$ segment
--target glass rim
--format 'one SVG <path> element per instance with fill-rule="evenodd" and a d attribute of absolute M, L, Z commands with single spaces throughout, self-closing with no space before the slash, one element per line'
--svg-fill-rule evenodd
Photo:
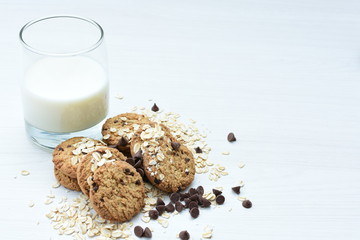
<path fill-rule="evenodd" d="M 50 15 L 52 16 L 48 16 L 35 19 L 30 21 L 23 26 L 20 31 L 19 34 L 20 41 L 24 47 L 28 50 L 37 54 L 51 56 L 71 56 L 83 54 L 91 51 L 95 49 L 99 46 L 100 46 L 103 41 L 104 37 L 104 33 L 103 29 L 100 24 L 99 24 L 95 21 L 89 18 L 77 16 L 75 15 Z M 24 40 L 23 35 L 26 29 L 35 24 L 39 22 L 51 19 L 55 19 L 53 18 L 71 18 L 84 21 L 89 23 L 95 26 L 100 32 L 100 37 L 95 43 L 88 47 L 84 49 L 77 51 L 73 51 L 65 53 L 59 53 L 44 51 L 41 50 L 33 47 Z"/>

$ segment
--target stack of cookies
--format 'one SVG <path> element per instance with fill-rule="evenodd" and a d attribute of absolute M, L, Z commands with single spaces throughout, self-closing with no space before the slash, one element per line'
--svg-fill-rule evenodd
<path fill-rule="evenodd" d="M 177 140 L 165 125 L 150 121 L 146 116 L 133 113 L 124 113 L 109 119 L 104 123 L 102 130 L 103 140 L 101 141 L 83 137 L 77 137 L 66 140 L 57 146 L 53 153 L 54 173 L 58 181 L 66 188 L 82 192 L 88 196 L 93 207 L 100 216 L 107 220 L 123 222 L 129 220 L 143 209 L 145 196 L 144 181 L 148 181 L 156 187 L 166 192 L 178 192 L 189 186 L 194 179 L 195 171 L 194 159 L 190 150 L 181 142 Z"/>

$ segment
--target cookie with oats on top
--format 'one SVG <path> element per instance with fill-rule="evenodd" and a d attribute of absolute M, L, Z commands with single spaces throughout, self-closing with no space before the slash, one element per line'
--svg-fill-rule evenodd
<path fill-rule="evenodd" d="M 79 163 L 77 167 L 77 180 L 82 192 L 89 197 L 89 191 L 91 184 L 92 186 L 92 181 L 93 175 L 96 169 L 101 166 L 107 162 L 120 161 L 125 161 L 126 157 L 120 152 L 116 148 L 103 147 L 96 150 L 85 155 Z"/>
<path fill-rule="evenodd" d="M 151 122 L 145 115 L 133 113 L 123 113 L 111 118 L 107 119 L 102 128 L 103 141 L 109 145 L 115 147 L 123 153 L 128 156 L 130 156 L 130 144 L 132 137 L 139 127 L 142 124 Z"/>
<path fill-rule="evenodd" d="M 170 131 L 165 125 L 157 123 L 152 123 L 148 124 L 143 124 L 135 135 L 133 136 L 130 149 L 133 157 L 136 158 L 142 157 L 143 161 L 143 168 L 147 178 L 152 184 L 161 190 L 168 192 L 176 192 L 184 189 L 190 185 L 194 178 L 195 172 L 195 167 L 194 158 L 190 150 L 185 146 L 183 142 L 177 141 Z"/>
<path fill-rule="evenodd" d="M 55 168 L 59 170 L 64 174 L 72 178 L 78 178 L 76 173 L 77 169 L 77 165 L 86 154 L 97 149 L 97 148 L 107 146 L 104 142 L 97 140 L 89 138 L 83 137 L 73 137 L 61 143 L 54 149 L 53 154 L 53 161 Z"/>

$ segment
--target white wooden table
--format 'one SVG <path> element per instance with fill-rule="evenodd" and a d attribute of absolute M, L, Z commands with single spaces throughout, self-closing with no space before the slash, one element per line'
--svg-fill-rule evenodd
<path fill-rule="evenodd" d="M 26 137 L 24 130 L 18 81 L 21 76 L 21 50 L 17 35 L 21 26 L 31 19 L 54 14 L 74 14 L 93 18 L 105 28 L 111 85 L 111 110 L 109 116 L 128 111 L 134 106 L 152 107 L 152 98 L 162 110 L 180 113 L 185 121 L 190 118 L 197 120 L 199 128 L 211 130 L 207 140 L 213 149 L 210 158 L 215 162 L 226 166 L 231 174 L 215 182 L 209 181 L 206 175 L 197 176 L 194 185 L 202 184 L 207 189 L 217 186 L 225 187 L 226 204 L 211 211 L 202 211 L 199 219 L 193 220 L 185 213 L 170 220 L 169 228 L 163 229 L 157 224 L 149 224 L 154 227 L 153 239 L 175 239 L 175 234 L 184 229 L 189 231 L 193 239 L 200 239 L 203 227 L 208 224 L 214 226 L 213 239 L 325 239 L 360 239 L 360 1 L 287 0 L 169 1 L 49 1 L 1 0 L 0 5 L 0 82 L 1 133 L 0 144 L 0 239 L 71 239 L 58 236 L 45 216 L 50 206 L 42 204 L 51 190 L 58 199 L 62 196 L 77 196 L 62 189 L 52 189 L 53 178 L 51 155 L 32 144 Z M 253 201 L 253 209 L 244 209 L 229 189 L 242 179 L 245 183 L 242 194 Z M 233 144 L 226 142 L 226 134 L 234 131 L 239 141 Z M 116 92 L 126 97 L 121 102 L 113 97 Z M 20 170 L 30 170 L 30 176 L 20 176 Z M 241 160 L 247 164 L 242 170 L 236 166 Z M 36 202 L 33 208 L 27 207 L 30 200 Z M 224 151 L 230 151 L 229 157 L 220 154 Z M 136 218 L 135 224 L 146 225 Z"/>

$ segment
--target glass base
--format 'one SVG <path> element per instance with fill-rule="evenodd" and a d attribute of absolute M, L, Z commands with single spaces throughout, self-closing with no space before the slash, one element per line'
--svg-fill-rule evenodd
<path fill-rule="evenodd" d="M 49 150 L 53 150 L 57 145 L 66 140 L 73 137 L 87 137 L 95 139 L 100 139 L 102 138 L 101 129 L 103 124 L 105 120 L 103 121 L 102 121 L 98 124 L 90 128 L 80 131 L 68 133 L 60 133 L 48 132 L 37 128 L 26 122 L 25 121 L 25 125 L 26 131 L 31 140 L 37 145 L 41 147 Z"/>

